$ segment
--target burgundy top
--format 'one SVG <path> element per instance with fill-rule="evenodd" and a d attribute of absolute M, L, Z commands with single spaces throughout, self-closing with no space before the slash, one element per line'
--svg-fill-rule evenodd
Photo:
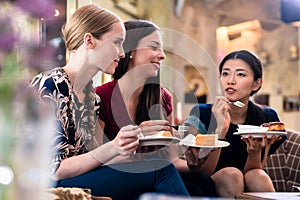
<path fill-rule="evenodd" d="M 100 118 L 105 124 L 104 132 L 110 141 L 115 138 L 121 127 L 131 124 L 135 124 L 131 119 L 128 113 L 118 85 L 117 79 L 112 81 L 102 85 L 95 88 L 95 93 L 99 95 L 101 99 L 100 106 L 97 112 Z M 166 89 L 162 88 L 162 105 L 168 117 L 172 113 L 173 109 L 172 102 L 172 98 L 170 94 Z"/>

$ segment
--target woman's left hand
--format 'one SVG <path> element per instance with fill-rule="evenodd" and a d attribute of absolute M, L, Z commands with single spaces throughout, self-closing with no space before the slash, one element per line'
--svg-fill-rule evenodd
<path fill-rule="evenodd" d="M 247 150 L 248 154 L 259 152 L 266 146 L 267 142 L 267 137 L 265 136 L 262 137 L 264 138 L 254 138 L 251 136 L 247 137 L 246 139 L 246 137 L 242 137 L 242 139 L 247 145 Z"/>
<path fill-rule="evenodd" d="M 265 165 L 270 148 L 273 143 L 281 138 L 280 136 L 272 136 L 272 138 L 267 138 L 266 134 L 265 136 L 264 134 L 263 138 L 254 138 L 251 136 L 250 136 L 247 138 L 242 137 L 242 139 L 247 145 L 247 150 L 249 157 L 247 158 L 251 158 L 255 160 L 259 160 L 259 165 L 261 169 L 265 166 Z M 261 152 L 264 147 L 265 149 L 264 154 L 262 159 L 260 158 L 261 154 Z"/>
<path fill-rule="evenodd" d="M 261 151 L 263 147 L 264 148 L 265 147 L 269 149 L 270 146 L 276 141 L 281 139 L 281 136 L 275 136 L 275 135 L 270 138 L 266 138 L 268 137 L 265 135 L 261 138 L 254 138 L 251 136 L 250 136 L 246 138 L 242 137 L 242 139 L 247 145 L 247 151 L 248 153 Z"/>

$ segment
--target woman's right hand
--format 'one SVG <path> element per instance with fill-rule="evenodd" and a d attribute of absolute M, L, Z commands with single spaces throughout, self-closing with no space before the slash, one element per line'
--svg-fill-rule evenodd
<path fill-rule="evenodd" d="M 138 147 L 139 145 L 138 134 L 142 133 L 141 132 L 141 128 L 137 126 L 132 125 L 128 125 L 123 127 L 122 127 L 115 138 L 112 141 L 113 146 L 114 146 L 121 155 L 129 155 L 134 153 Z"/>
<path fill-rule="evenodd" d="M 217 123 L 217 128 L 219 136 L 219 138 L 224 138 L 227 131 L 230 125 L 230 113 L 229 115 L 230 106 L 226 97 L 221 96 L 217 96 L 214 101 L 213 108 L 212 106 L 212 111 L 216 119 Z"/>

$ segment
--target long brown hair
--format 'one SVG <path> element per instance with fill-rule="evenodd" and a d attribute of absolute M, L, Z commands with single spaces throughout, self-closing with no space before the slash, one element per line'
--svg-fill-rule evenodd
<path fill-rule="evenodd" d="M 156 105 L 162 105 L 161 89 L 160 82 L 160 74 L 158 71 L 158 75 L 154 77 L 149 77 L 146 81 L 142 92 L 139 99 L 135 115 L 135 123 L 139 124 L 144 121 L 152 119 L 162 119 L 166 117 L 163 113 L 161 106 Z M 125 57 L 120 60 L 119 64 L 113 75 L 114 80 L 119 79 L 128 71 L 128 66 L 130 59 L 131 54 L 136 48 L 140 40 L 158 30 L 160 31 L 159 27 L 153 23 L 149 21 L 143 20 L 132 20 L 124 23 L 126 30 L 126 37 L 123 46 L 125 54 Z"/>

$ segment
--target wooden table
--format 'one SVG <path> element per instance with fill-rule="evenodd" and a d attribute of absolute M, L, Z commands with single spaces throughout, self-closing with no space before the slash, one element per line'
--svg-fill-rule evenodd
<path fill-rule="evenodd" d="M 300 192 L 245 192 L 247 193 L 243 193 L 236 198 L 239 199 L 247 199 L 260 200 L 264 199 L 265 200 L 274 200 L 278 199 L 283 200 L 300 200 Z"/>

